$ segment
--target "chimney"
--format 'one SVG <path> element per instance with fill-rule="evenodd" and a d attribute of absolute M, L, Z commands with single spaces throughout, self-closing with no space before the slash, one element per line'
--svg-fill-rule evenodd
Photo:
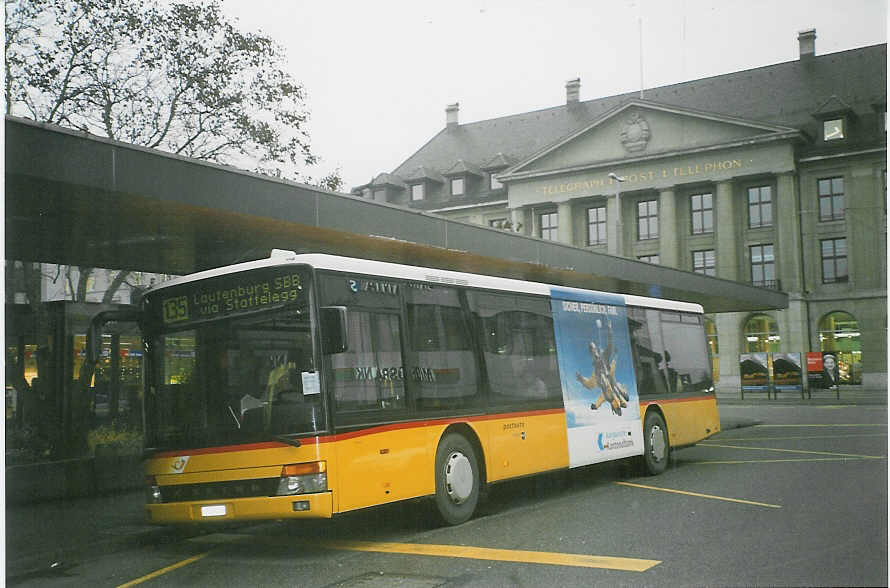
<path fill-rule="evenodd" d="M 454 128 L 458 126 L 458 121 L 459 103 L 455 103 L 446 106 L 446 128 Z"/>
<path fill-rule="evenodd" d="M 580 77 L 566 82 L 566 104 L 570 105 L 579 103 L 580 89 Z"/>
<path fill-rule="evenodd" d="M 811 58 L 815 56 L 815 49 L 816 29 L 809 29 L 798 33 L 800 59 L 803 60 Z"/>

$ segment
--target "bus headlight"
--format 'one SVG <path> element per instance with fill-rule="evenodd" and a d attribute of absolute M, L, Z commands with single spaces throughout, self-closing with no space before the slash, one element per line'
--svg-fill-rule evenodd
<path fill-rule="evenodd" d="M 146 476 L 146 502 L 149 504 L 159 504 L 163 502 L 161 491 L 154 476 Z"/>
<path fill-rule="evenodd" d="M 307 463 L 286 465 L 282 467 L 281 476 L 276 494 L 280 496 L 323 492 L 327 490 L 326 462 L 311 462 Z"/>

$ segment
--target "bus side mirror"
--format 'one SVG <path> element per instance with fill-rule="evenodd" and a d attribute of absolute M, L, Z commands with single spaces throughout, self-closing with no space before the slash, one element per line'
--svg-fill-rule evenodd
<path fill-rule="evenodd" d="M 106 323 L 115 321 L 122 322 L 138 322 L 141 316 L 138 307 L 124 309 L 103 311 L 98 313 L 91 318 L 86 339 L 86 362 L 91 365 L 95 365 L 99 360 L 101 353 L 101 348 L 102 334 Z"/>
<path fill-rule="evenodd" d="M 321 317 L 322 339 L 322 350 L 323 354 L 333 354 L 345 352 L 348 348 L 347 337 L 346 307 L 342 306 L 329 306 L 320 308 Z"/>

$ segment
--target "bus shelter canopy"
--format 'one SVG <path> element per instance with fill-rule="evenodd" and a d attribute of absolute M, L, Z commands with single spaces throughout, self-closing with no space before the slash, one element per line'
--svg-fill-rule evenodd
<path fill-rule="evenodd" d="M 183 274 L 267 256 L 272 248 L 335 254 L 515 278 L 560 285 L 701 303 L 706 312 L 753 311 L 788 307 L 786 293 L 628 259 L 605 255 L 557 243 L 452 220 L 417 211 L 181 157 L 56 127 L 6 116 L 5 228 L 6 259 L 174 274 Z"/>

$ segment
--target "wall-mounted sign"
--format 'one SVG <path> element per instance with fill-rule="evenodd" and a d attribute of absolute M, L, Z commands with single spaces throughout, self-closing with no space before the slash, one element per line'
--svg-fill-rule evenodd
<path fill-rule="evenodd" d="M 653 182 L 659 179 L 694 177 L 722 171 L 742 169 L 751 165 L 751 160 L 744 160 L 735 159 L 715 160 L 686 165 L 662 167 L 651 169 L 645 169 L 629 170 L 623 173 L 626 184 L 632 184 L 646 182 Z M 604 173 L 603 175 L 582 180 L 549 184 L 537 188 L 538 193 L 550 196 L 578 192 L 585 192 L 617 184 Z"/>

